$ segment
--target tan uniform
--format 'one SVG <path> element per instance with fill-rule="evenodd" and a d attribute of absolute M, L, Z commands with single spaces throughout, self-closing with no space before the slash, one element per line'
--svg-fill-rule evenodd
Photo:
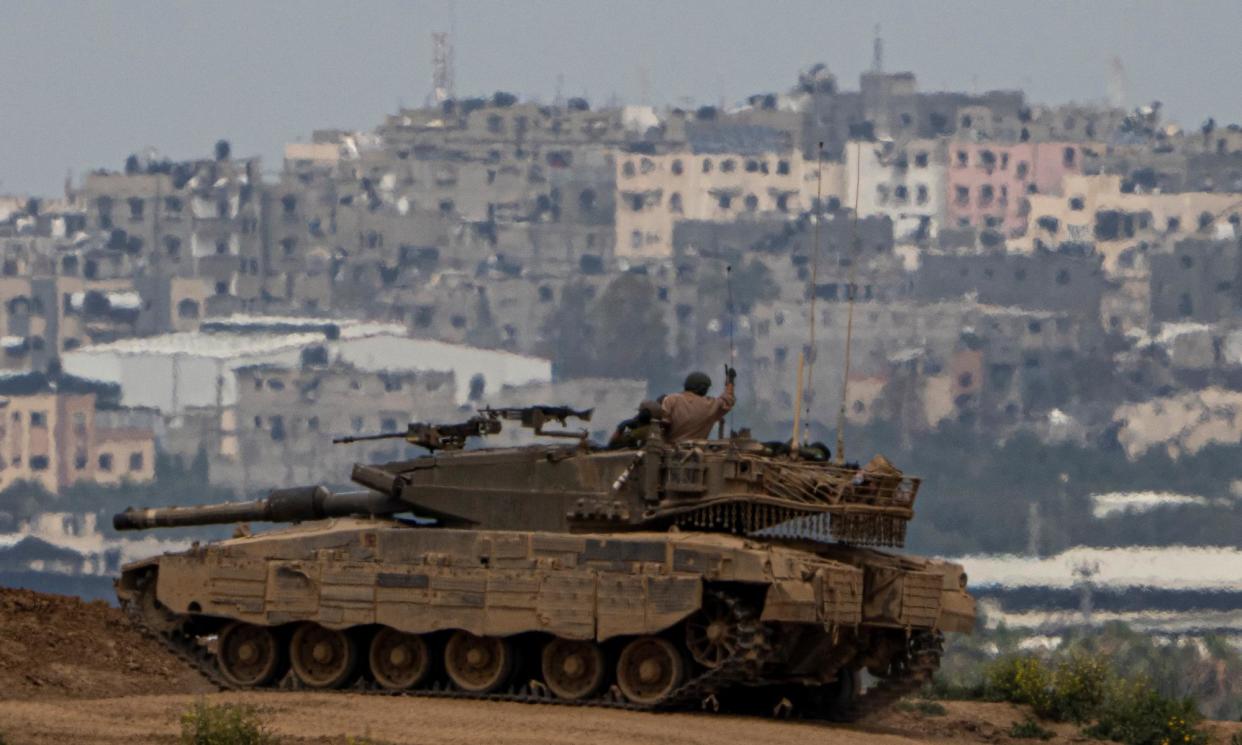
<path fill-rule="evenodd" d="M 665 418 L 668 423 L 667 439 L 672 442 L 708 438 L 713 425 L 722 419 L 733 408 L 735 401 L 732 384 L 726 384 L 724 394 L 717 398 L 698 395 L 689 391 L 668 395 L 664 398 L 662 406 Z"/>

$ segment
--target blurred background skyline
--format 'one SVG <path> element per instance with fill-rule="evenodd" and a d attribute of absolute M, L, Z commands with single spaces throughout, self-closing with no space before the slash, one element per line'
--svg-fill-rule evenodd
<path fill-rule="evenodd" d="M 9 0 L 0 30 L 0 93 L 5 103 L 0 108 L 0 193 L 60 194 L 65 177 L 97 167 L 120 168 L 127 154 L 152 146 L 172 159 L 203 156 L 219 138 L 229 139 L 238 155 L 261 154 L 268 170 L 278 168 L 284 143 L 307 138 L 315 128 L 366 128 L 401 105 L 420 106 L 431 88 L 431 31 L 453 29 L 458 95 L 484 95 L 500 90 L 550 101 L 557 93 L 662 105 L 732 104 L 753 93 L 786 89 L 801 68 L 824 61 L 848 90 L 871 64 L 873 28 L 880 24 L 887 70 L 913 70 L 922 90 L 1024 89 L 1032 103 L 1106 100 L 1114 56 L 1124 65 L 1124 106 L 1163 101 L 1166 117 L 1191 129 L 1212 115 L 1220 124 L 1242 120 L 1242 100 L 1227 95 L 1242 58 L 1233 30 L 1242 24 L 1242 4 L 1213 0 L 1184 4 L 1106 1 L 1089 3 L 893 2 L 845 4 L 790 0 L 774 5 L 696 0 L 675 3 L 536 0 L 528 2 L 333 2 L 310 0 L 291 5 L 268 2 L 44 2 Z"/>

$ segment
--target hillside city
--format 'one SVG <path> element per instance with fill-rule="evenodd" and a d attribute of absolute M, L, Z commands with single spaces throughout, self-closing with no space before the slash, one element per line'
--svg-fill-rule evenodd
<path fill-rule="evenodd" d="M 1159 588 L 1144 610 L 1212 598 L 1210 629 L 1242 630 L 1242 592 L 1184 581 L 1205 550 L 1224 574 L 1237 570 L 1236 536 L 1242 527 L 1242 321 L 1242 126 L 1166 121 L 1160 104 L 1036 103 L 1019 90 L 972 93 L 922 90 L 914 73 L 885 71 L 878 62 L 854 84 L 816 64 L 736 105 L 671 108 L 566 98 L 543 104 L 508 93 L 456 98 L 440 81 L 424 106 L 395 111 L 366 132 L 319 128 L 287 146 L 278 165 L 233 152 L 225 136 L 194 160 L 171 160 L 148 148 L 66 181 L 64 194 L 0 196 L 0 532 L 12 535 L 3 571 L 102 575 L 159 542 L 124 548 L 104 526 L 107 512 L 129 504 L 216 501 L 294 484 L 344 484 L 354 461 L 393 460 L 418 451 L 391 440 L 334 447 L 332 437 L 403 431 L 408 421 L 462 421 L 483 405 L 561 404 L 595 410 L 589 436 L 599 443 L 646 398 L 678 389 L 686 372 L 703 369 L 720 385 L 726 363 L 737 366 L 739 403 L 729 425 L 761 439 L 789 440 L 794 424 L 800 359 L 809 371 L 802 398 L 807 439 L 834 445 L 843 390 L 847 459 L 863 461 L 879 450 L 924 480 L 910 547 L 944 555 L 1023 554 L 1024 569 L 998 558 L 978 565 L 1015 624 L 1038 624 L 1036 608 L 1106 611 L 1090 589 L 1105 581 Z M 1013 590 L 1012 573 L 1050 561 L 1063 568 L 1071 550 L 1074 564 L 1034 595 Z M 1164 580 L 1112 570 L 1162 549 Z M 1109 565 L 1105 548 L 1135 551 Z M 508 430 L 492 444 L 519 442 Z"/>

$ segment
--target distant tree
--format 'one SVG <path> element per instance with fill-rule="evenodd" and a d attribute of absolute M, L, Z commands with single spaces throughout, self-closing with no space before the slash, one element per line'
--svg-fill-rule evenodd
<path fill-rule="evenodd" d="M 492 98 L 492 105 L 497 107 L 506 108 L 515 104 L 518 100 L 517 96 L 511 93 L 503 91 L 496 91 Z"/>
<path fill-rule="evenodd" d="M 141 169 L 139 158 L 136 154 L 131 154 L 126 158 L 124 170 L 127 175 L 132 175 L 138 173 Z"/>
<path fill-rule="evenodd" d="M 655 288 L 647 277 L 627 272 L 616 279 L 609 285 L 591 310 L 591 324 L 595 332 L 591 339 L 592 358 L 591 365 L 592 374 L 604 377 L 641 379 L 648 380 L 654 377 L 664 377 L 672 363 L 666 351 L 668 332 Z"/>
<path fill-rule="evenodd" d="M 592 330 L 588 316 L 590 304 L 589 287 L 579 284 L 572 284 L 563 287 L 559 304 L 553 312 L 546 317 L 541 326 L 540 333 L 541 340 L 537 348 L 540 354 L 553 360 L 554 377 L 558 379 L 578 377 L 588 374 L 591 367 L 591 347 Z"/>
<path fill-rule="evenodd" d="M 30 197 L 27 201 L 25 210 L 27 214 L 34 216 L 38 216 L 41 205 L 40 200 L 36 197 Z"/>
<path fill-rule="evenodd" d="M 475 97 L 465 99 L 459 103 L 460 113 L 464 116 L 487 105 L 487 101 L 483 98 L 479 97 Z"/>
<path fill-rule="evenodd" d="M 575 111 L 590 111 L 590 104 L 587 99 L 580 97 L 573 97 L 567 100 L 567 109 Z"/>
<path fill-rule="evenodd" d="M 214 153 L 216 161 L 224 161 L 229 159 L 231 155 L 231 145 L 226 139 L 219 139 L 214 146 Z"/>

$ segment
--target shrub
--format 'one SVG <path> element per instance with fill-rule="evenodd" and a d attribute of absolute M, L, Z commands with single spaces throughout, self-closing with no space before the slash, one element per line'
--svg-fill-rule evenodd
<path fill-rule="evenodd" d="M 1052 674 L 1039 659 L 1032 656 L 1017 656 L 999 659 L 985 670 L 984 687 L 985 698 L 996 701 L 1003 701 L 1030 705 L 1038 712 L 1051 708 Z"/>
<path fill-rule="evenodd" d="M 1112 676 L 1107 662 L 1100 656 L 1077 653 L 1051 668 L 1034 656 L 1019 656 L 999 660 L 988 668 L 985 678 L 985 696 L 990 699 L 1029 705 L 1039 718 L 1056 721 L 1069 721 L 1080 723 L 1090 720 L 1096 710 L 1103 702 Z"/>
<path fill-rule="evenodd" d="M 1233 734 L 1230 738 L 1229 745 L 1242 745 L 1242 731 L 1238 731 Z"/>
<path fill-rule="evenodd" d="M 1158 693 L 1145 678 L 1117 682 L 1111 686 L 1105 701 L 1096 714 L 1097 722 L 1084 731 L 1088 736 L 1112 740 L 1130 745 L 1205 745 L 1208 741 L 1207 734 L 1197 728 L 1200 717 L 1191 699 L 1166 697 Z"/>
<path fill-rule="evenodd" d="M 1008 733 L 1011 738 L 1018 739 L 1032 739 L 1047 740 L 1052 738 L 1055 733 L 1041 726 L 1038 722 L 1031 718 L 1019 722 L 1015 722 Z"/>
<path fill-rule="evenodd" d="M 181 742 L 185 745 L 276 745 L 278 739 L 260 722 L 257 709 L 251 706 L 235 704 L 210 704 L 201 699 L 181 714 Z"/>
<path fill-rule="evenodd" d="M 1110 667 L 1102 656 L 1076 653 L 1059 663 L 1053 676 L 1052 684 L 1051 707 L 1047 712 L 1036 712 L 1049 719 L 1079 723 L 1090 720 L 1105 699 L 1112 677 Z"/>

